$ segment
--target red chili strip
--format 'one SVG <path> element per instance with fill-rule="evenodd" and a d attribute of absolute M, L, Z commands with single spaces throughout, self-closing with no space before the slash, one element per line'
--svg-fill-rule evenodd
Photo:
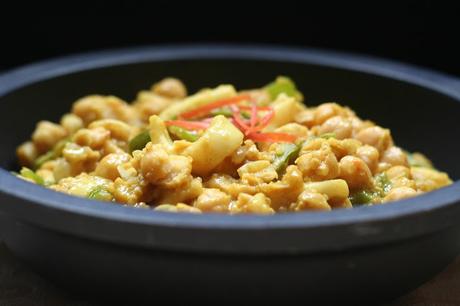
<path fill-rule="evenodd" d="M 286 142 L 291 143 L 295 141 L 297 137 L 293 135 L 284 133 L 252 133 L 246 137 L 249 138 L 257 142 Z"/>
<path fill-rule="evenodd" d="M 274 110 L 271 107 L 268 111 L 268 113 L 259 121 L 259 125 L 255 128 L 254 127 L 253 132 L 257 132 L 262 130 L 266 127 L 267 127 L 270 122 L 274 116 L 275 114 Z"/>
<path fill-rule="evenodd" d="M 201 122 L 205 123 L 210 124 L 213 118 L 206 118 L 200 121 Z"/>
<path fill-rule="evenodd" d="M 241 130 L 245 133 L 249 128 L 249 127 L 240 116 L 240 109 L 236 105 L 232 105 L 231 108 L 233 112 L 233 118 L 235 122 L 236 122 L 240 129 Z"/>
<path fill-rule="evenodd" d="M 251 106 L 250 122 L 250 126 L 246 133 L 247 135 L 253 132 L 256 128 L 256 126 L 259 120 L 257 106 L 255 102 L 253 102 Z"/>
<path fill-rule="evenodd" d="M 267 111 L 273 108 L 270 106 L 257 106 L 257 110 L 260 111 Z M 243 105 L 239 105 L 238 107 L 242 110 L 251 110 L 252 108 L 252 104 L 251 106 Z"/>

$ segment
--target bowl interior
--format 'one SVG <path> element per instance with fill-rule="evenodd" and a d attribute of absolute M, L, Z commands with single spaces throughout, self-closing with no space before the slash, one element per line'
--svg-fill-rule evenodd
<path fill-rule="evenodd" d="M 431 158 L 437 167 L 447 172 L 455 179 L 460 178 L 460 164 L 457 157 L 460 147 L 458 139 L 458 121 L 460 117 L 460 103 L 449 96 L 412 84 L 366 73 L 317 65 L 278 61 L 230 59 L 201 59 L 197 60 L 169 60 L 117 65 L 82 71 L 48 79 L 18 89 L 0 98 L 0 166 L 9 170 L 16 169 L 15 147 L 29 138 L 37 121 L 45 119 L 58 122 L 61 115 L 70 110 L 72 104 L 77 98 L 90 94 L 113 94 L 131 102 L 139 90 L 149 88 L 151 84 L 166 76 L 174 76 L 183 80 L 191 93 L 201 88 L 215 86 L 221 83 L 235 84 L 238 89 L 259 87 L 271 81 L 278 75 L 286 75 L 292 78 L 304 94 L 307 105 L 315 105 L 323 102 L 334 101 L 352 108 L 360 117 L 372 120 L 385 127 L 390 128 L 396 143 L 409 151 L 421 151 Z"/>

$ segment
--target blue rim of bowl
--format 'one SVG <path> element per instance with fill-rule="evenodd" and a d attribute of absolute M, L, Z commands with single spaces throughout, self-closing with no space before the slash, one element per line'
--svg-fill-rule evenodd
<path fill-rule="evenodd" d="M 61 221 L 58 211 L 71 218 L 74 216 L 87 217 L 97 221 L 121 222 L 125 224 L 153 226 L 182 229 L 217 229 L 235 231 L 301 229 L 317 229 L 334 226 L 353 226 L 355 236 L 378 235 L 376 228 L 372 229 L 372 224 L 384 224 L 388 221 L 401 220 L 410 216 L 423 222 L 423 216 L 437 212 L 445 219 L 434 222 L 430 232 L 452 225 L 455 220 L 449 216 L 448 210 L 460 202 L 460 181 L 456 182 L 450 186 L 413 198 L 386 205 L 377 205 L 370 207 L 359 207 L 349 210 L 342 209 L 329 212 L 307 212 L 276 214 L 271 216 L 243 215 L 233 216 L 208 214 L 198 215 L 182 213 L 173 214 L 111 204 L 71 196 L 40 187 L 17 178 L 6 170 L 0 168 L 0 193 L 9 199 L 18 199 L 26 205 L 26 209 L 8 201 L 0 204 L 0 210 L 32 224 L 84 236 L 121 242 L 123 238 L 117 239 L 103 233 L 98 235 L 81 228 L 77 230 L 66 229 L 65 223 L 72 219 L 64 217 Z M 229 45 L 166 45 L 162 46 L 133 48 L 94 52 L 64 57 L 28 65 L 0 75 L 0 97 L 22 87 L 41 81 L 85 70 L 114 66 L 147 62 L 175 60 L 243 59 L 287 62 L 330 67 L 376 75 L 408 83 L 432 90 L 460 101 L 460 82 L 454 78 L 440 73 L 392 61 L 365 56 L 317 49 L 278 47 L 266 45 L 249 46 Z M 398 227 L 399 240 L 428 232 L 424 227 Z M 43 218 L 37 217 L 39 213 L 45 214 Z"/>

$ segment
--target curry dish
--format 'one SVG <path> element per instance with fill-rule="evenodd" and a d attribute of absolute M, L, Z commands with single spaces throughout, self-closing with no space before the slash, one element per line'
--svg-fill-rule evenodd
<path fill-rule="evenodd" d="M 151 89 L 139 92 L 135 101 L 128 103 L 114 96 L 90 95 L 74 102 L 71 112 L 63 115 L 59 124 L 46 121 L 39 121 L 30 139 L 18 147 L 17 155 L 22 168 L 17 175 L 24 179 L 57 191 L 88 198 L 165 211 L 198 213 L 205 212 L 236 214 L 243 213 L 270 214 L 279 212 L 318 211 L 362 205 L 374 205 L 412 197 L 451 184 L 448 175 L 435 169 L 427 158 L 419 153 L 409 153 L 394 144 L 390 131 L 370 121 L 361 119 L 350 108 L 334 103 L 326 103 L 313 107 L 304 106 L 303 96 L 288 77 L 278 77 L 275 81 L 259 89 L 238 91 L 232 85 L 223 85 L 188 95 L 185 85 L 178 79 L 166 78 L 153 85 Z"/>

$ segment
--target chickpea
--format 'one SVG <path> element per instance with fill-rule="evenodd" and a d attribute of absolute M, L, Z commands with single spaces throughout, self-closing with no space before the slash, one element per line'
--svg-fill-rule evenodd
<path fill-rule="evenodd" d="M 72 112 L 83 120 L 85 126 L 96 120 L 103 119 L 116 119 L 136 125 L 138 122 L 138 115 L 134 108 L 132 107 L 124 101 L 114 96 L 89 95 L 78 100 L 73 105 Z"/>
<path fill-rule="evenodd" d="M 122 153 L 127 151 L 128 147 L 126 142 L 121 142 L 114 139 L 110 139 L 106 141 L 105 141 L 101 149 L 100 150 L 102 156 L 105 156 L 111 153 Z"/>
<path fill-rule="evenodd" d="M 221 213 L 228 212 L 231 199 L 230 195 L 219 190 L 215 188 L 204 188 L 202 193 L 197 199 L 194 204 L 194 206 L 202 211 L 207 212 L 219 212 Z"/>
<path fill-rule="evenodd" d="M 311 151 L 320 150 L 323 145 L 328 145 L 328 141 L 326 139 L 320 138 L 316 138 L 309 141 L 307 141 L 303 144 L 299 155 L 301 155 L 307 153 Z"/>
<path fill-rule="evenodd" d="M 385 172 L 388 178 L 391 182 L 394 189 L 398 187 L 403 187 L 416 188 L 416 186 L 415 182 L 412 178 L 410 170 L 408 167 L 397 165 L 399 166 L 394 166 L 390 168 Z"/>
<path fill-rule="evenodd" d="M 133 103 L 133 107 L 137 110 L 140 115 L 140 118 L 145 122 L 149 121 L 150 116 L 161 113 L 165 109 L 175 103 L 172 99 L 156 94 L 150 91 L 142 91 L 138 93 L 136 101 Z"/>
<path fill-rule="evenodd" d="M 115 138 L 119 140 L 125 141 L 129 141 L 132 129 L 131 126 L 122 121 L 113 119 L 101 119 L 103 120 L 98 120 L 91 123 L 88 127 L 90 129 L 101 127 L 102 127 L 109 131 L 112 138 Z"/>
<path fill-rule="evenodd" d="M 54 171 L 55 168 L 57 163 L 57 160 L 50 160 L 42 164 L 40 168 L 38 169 L 44 169 Z"/>
<path fill-rule="evenodd" d="M 343 139 L 351 137 L 352 131 L 352 126 L 351 122 L 347 118 L 343 118 L 340 116 L 335 116 L 328 119 L 320 126 L 319 130 L 319 134 L 331 133 L 335 133 L 335 138 L 339 139 Z"/>
<path fill-rule="evenodd" d="M 350 118 L 350 119 L 352 126 L 353 134 L 352 132 L 353 137 L 354 137 L 363 129 L 375 126 L 376 125 L 372 122 L 367 120 L 364 121 L 357 117 Z"/>
<path fill-rule="evenodd" d="M 298 196 L 304 189 L 304 183 L 301 171 L 294 165 L 291 165 L 286 168 L 286 172 L 282 179 L 277 181 L 266 184 L 261 184 L 259 187 L 260 192 L 264 193 L 270 200 L 270 205 L 273 209 L 278 210 L 289 205 L 297 200 Z"/>
<path fill-rule="evenodd" d="M 95 172 L 96 175 L 102 177 L 109 179 L 113 181 L 120 176 L 118 170 L 118 166 L 126 162 L 131 158 L 129 154 L 124 153 L 120 154 L 113 153 L 107 155 L 100 161 L 96 167 Z"/>
<path fill-rule="evenodd" d="M 326 120 L 335 116 L 342 116 L 346 113 L 343 108 L 336 103 L 324 103 L 317 107 L 315 111 L 315 122 L 318 126 L 319 125 L 323 124 Z"/>
<path fill-rule="evenodd" d="M 266 160 L 261 160 L 257 161 L 251 161 L 244 164 L 238 168 L 237 172 L 240 177 L 242 182 L 249 185 L 257 185 L 263 183 L 267 183 L 274 180 L 278 178 L 277 172 L 275 170 L 272 166 L 270 162 Z"/>
<path fill-rule="evenodd" d="M 389 148 L 383 153 L 381 161 L 392 165 L 393 166 L 400 165 L 404 166 L 408 166 L 408 160 L 406 155 L 403 150 L 402 151 L 399 147 L 393 146 Z"/>
<path fill-rule="evenodd" d="M 182 99 L 186 97 L 187 95 L 187 91 L 185 85 L 179 80 L 175 78 L 166 78 L 152 86 L 152 91 L 157 94 L 161 96 L 167 97 L 173 99 Z"/>
<path fill-rule="evenodd" d="M 182 203 L 178 203 L 177 205 L 176 203 L 177 212 L 195 213 L 201 213 L 201 210 L 192 206 Z"/>
<path fill-rule="evenodd" d="M 76 176 L 65 178 L 59 181 L 56 185 L 52 185 L 51 188 L 57 191 L 63 192 L 81 197 L 85 197 L 92 193 L 95 188 L 102 188 L 97 192 L 97 199 L 108 201 L 111 201 L 113 198 L 112 194 L 113 190 L 113 182 L 106 179 L 95 176 L 90 175 L 86 173 L 82 173 Z"/>
<path fill-rule="evenodd" d="M 53 175 L 56 181 L 58 182 L 63 178 L 65 178 L 73 175 L 72 170 L 72 168 L 70 164 L 66 159 L 62 158 L 58 158 L 55 162 L 54 168 L 53 171 Z"/>
<path fill-rule="evenodd" d="M 205 186 L 208 188 L 215 188 L 219 189 L 228 194 L 233 198 L 237 198 L 240 193 L 247 193 L 252 195 L 257 193 L 257 187 L 248 185 L 242 183 L 238 180 L 229 175 L 225 174 L 220 174 L 214 173 L 208 181 L 205 182 Z"/>
<path fill-rule="evenodd" d="M 296 114 L 295 119 L 296 122 L 310 128 L 314 126 L 315 124 L 315 111 L 311 110 L 312 109 L 309 109 L 301 111 L 300 112 Z"/>
<path fill-rule="evenodd" d="M 384 172 L 390 168 L 391 168 L 391 165 L 387 163 L 383 162 L 379 162 L 377 168 L 376 173 L 379 173 Z"/>
<path fill-rule="evenodd" d="M 438 171 L 434 169 L 419 167 L 411 167 L 411 174 L 416 183 L 417 189 L 426 192 L 439 188 L 446 186 L 452 183 L 452 181 L 446 173 Z"/>
<path fill-rule="evenodd" d="M 368 188 L 373 186 L 373 179 L 372 174 L 369 168 L 365 162 L 361 159 L 357 157 L 353 156 L 345 156 L 340 160 L 339 165 L 340 174 L 339 177 L 345 180 L 350 188 L 355 190 Z"/>
<path fill-rule="evenodd" d="M 95 170 L 97 163 L 101 156 L 99 151 L 92 150 L 89 146 L 81 146 L 74 143 L 70 142 L 65 145 L 62 154 L 66 161 L 70 163 L 72 175 L 78 174 L 82 172 L 90 172 Z"/>
<path fill-rule="evenodd" d="M 324 143 L 319 150 L 311 151 L 306 153 L 299 156 L 295 162 L 302 173 L 305 179 L 318 180 L 325 180 L 335 178 L 339 173 L 338 163 L 336 157 L 327 143 Z"/>
<path fill-rule="evenodd" d="M 40 121 L 37 126 L 32 136 L 32 140 L 35 146 L 39 153 L 43 153 L 53 148 L 55 144 L 67 136 L 67 131 L 61 126 L 57 124 L 47 121 Z"/>
<path fill-rule="evenodd" d="M 84 126 L 83 121 L 81 118 L 73 114 L 68 113 L 63 116 L 62 117 L 60 123 L 62 127 L 66 130 L 68 134 L 72 134 L 83 127 Z"/>
<path fill-rule="evenodd" d="M 166 188 L 168 189 L 160 188 L 155 191 L 160 191 L 160 197 L 156 199 L 156 203 L 162 204 L 184 202 L 189 202 L 195 200 L 198 196 L 202 194 L 203 188 L 201 178 L 194 178 L 189 181 L 183 186 L 179 187 L 176 189 L 172 189 Z"/>
<path fill-rule="evenodd" d="M 327 141 L 329 144 L 333 153 L 334 153 L 337 159 L 340 159 L 347 155 L 355 155 L 358 149 L 358 148 L 362 146 L 361 142 L 357 140 L 349 138 L 347 139 L 339 140 L 335 138 L 329 138 Z"/>
<path fill-rule="evenodd" d="M 411 166 L 417 166 L 427 168 L 434 168 L 433 164 L 432 163 L 426 156 L 421 153 L 417 152 L 413 152 L 415 153 L 410 154 L 412 160 L 410 163 Z"/>
<path fill-rule="evenodd" d="M 296 203 L 294 203 L 290 206 L 290 210 L 297 211 L 302 211 L 306 210 L 311 211 L 324 211 L 331 210 L 331 208 L 327 201 L 326 197 L 322 194 L 310 191 L 303 191 L 299 196 Z"/>
<path fill-rule="evenodd" d="M 233 205 L 230 205 L 230 213 L 234 214 L 237 213 L 246 213 L 267 214 L 271 214 L 276 213 L 270 205 L 271 201 L 267 196 L 262 193 L 258 193 L 254 196 L 244 193 L 240 193 L 237 200 Z"/>
<path fill-rule="evenodd" d="M 140 202 L 150 202 L 149 196 L 153 194 L 151 185 L 147 184 L 144 180 L 139 179 L 139 177 L 135 177 L 135 178 L 127 180 L 120 178 L 116 178 L 114 182 L 114 188 L 113 195 L 116 201 L 122 203 L 133 205 Z"/>
<path fill-rule="evenodd" d="M 262 156 L 254 142 L 251 140 L 245 140 L 243 144 L 232 154 L 231 159 L 232 163 L 236 165 L 242 164 L 245 160 L 250 161 L 260 160 L 263 159 Z"/>
<path fill-rule="evenodd" d="M 43 178 L 46 186 L 56 183 L 54 176 L 53 171 L 48 169 L 40 169 L 36 171 L 36 174 Z"/>
<path fill-rule="evenodd" d="M 389 129 L 384 129 L 378 126 L 372 126 L 374 127 L 369 127 L 362 130 L 356 135 L 356 139 L 360 141 L 365 144 L 373 146 L 380 152 L 384 152 L 386 149 L 392 145 L 392 140 Z"/>
<path fill-rule="evenodd" d="M 20 165 L 23 166 L 31 166 L 36 158 L 38 157 L 38 153 L 36 148 L 34 144 L 30 141 L 29 141 L 22 144 L 17 148 L 16 153 L 19 160 Z"/>
<path fill-rule="evenodd" d="M 404 187 L 400 187 L 394 188 L 389 192 L 387 196 L 385 196 L 383 200 L 384 202 L 393 201 L 404 199 L 418 195 L 417 194 L 417 192 L 412 188 L 402 186 Z"/>
<path fill-rule="evenodd" d="M 276 129 L 275 132 L 284 133 L 294 135 L 298 137 L 298 139 L 304 139 L 308 138 L 309 134 L 309 132 L 308 128 L 304 126 L 297 123 L 288 123 Z"/>
<path fill-rule="evenodd" d="M 77 144 L 81 146 L 88 146 L 93 149 L 99 149 L 104 146 L 104 145 L 110 138 L 110 131 L 102 127 L 96 127 L 89 129 L 80 129 L 73 135 L 72 140 Z"/>
<path fill-rule="evenodd" d="M 385 172 L 389 180 L 393 179 L 403 177 L 407 178 L 411 178 L 411 173 L 409 168 L 404 166 L 398 165 L 393 167 L 392 167 L 387 170 Z"/>
<path fill-rule="evenodd" d="M 145 153 L 140 161 L 140 169 L 145 179 L 153 185 L 158 185 L 169 189 L 176 188 L 180 188 L 189 183 L 192 178 L 191 174 L 192 164 L 192 157 L 169 154 L 159 145 L 152 145 L 150 142 L 145 149 Z"/>
<path fill-rule="evenodd" d="M 378 167 L 379 159 L 379 151 L 374 147 L 369 145 L 366 145 L 362 146 L 357 149 L 356 156 L 363 160 L 367 165 L 373 174 L 374 173 L 375 173 Z"/>

